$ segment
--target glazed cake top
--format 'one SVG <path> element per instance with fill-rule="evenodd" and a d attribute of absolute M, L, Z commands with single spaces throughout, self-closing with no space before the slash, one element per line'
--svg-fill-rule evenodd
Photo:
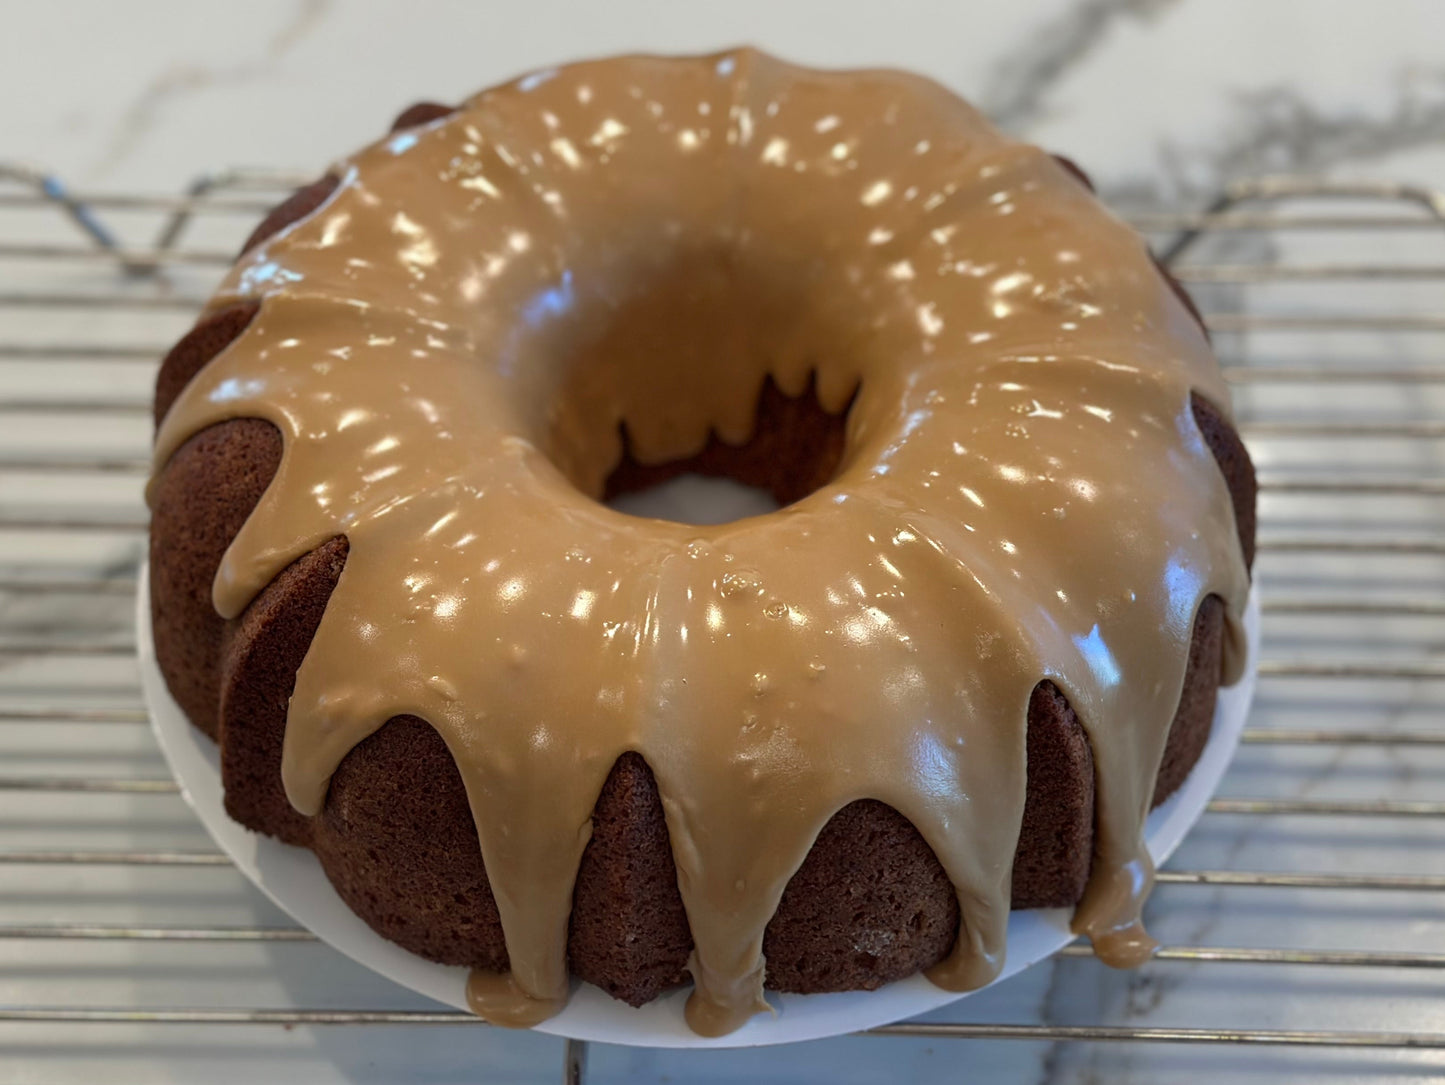
<path fill-rule="evenodd" d="M 688 1020 L 702 1034 L 730 1032 L 763 1006 L 763 933 L 784 888 L 831 814 L 859 797 L 884 801 L 912 820 L 958 890 L 961 936 L 930 978 L 951 990 L 982 986 L 1002 967 L 1012 862 L 1025 798 L 1025 728 L 1030 691 L 1045 678 L 1066 694 L 1091 742 L 1097 775 L 1097 858 L 1075 922 L 1105 959 L 1127 963 L 1149 952 L 1138 915 L 1153 875 L 1141 834 L 1202 598 L 1218 593 L 1228 610 L 1226 681 L 1238 676 L 1247 578 L 1226 486 L 1189 410 L 1192 391 L 1225 409 L 1228 395 L 1204 335 L 1130 232 L 1046 153 L 1004 138 L 969 106 L 931 81 L 897 72 L 815 72 L 745 50 L 694 59 L 621 58 L 542 72 L 476 95 L 447 118 L 393 135 L 337 165 L 338 187 L 322 209 L 247 254 L 212 303 L 260 302 L 257 318 L 185 389 L 158 433 L 156 470 L 199 429 L 231 417 L 266 418 L 285 439 L 280 471 L 223 559 L 213 590 L 218 612 L 234 617 L 290 562 L 336 535 L 350 540 L 346 566 L 297 678 L 285 735 L 283 781 L 296 808 L 315 814 L 342 757 L 394 715 L 418 715 L 442 734 L 466 786 L 513 970 L 472 978 L 472 1004 L 488 1019 L 527 1024 L 556 1011 L 567 998 L 566 935 L 574 879 L 598 791 L 620 753 L 640 751 L 657 779 L 695 948 Z M 627 516 L 597 501 L 624 445 L 643 463 L 695 454 L 711 434 L 745 442 L 766 377 L 794 396 L 813 380 L 825 408 L 850 408 L 843 464 L 830 484 L 776 513 L 707 528 Z"/>

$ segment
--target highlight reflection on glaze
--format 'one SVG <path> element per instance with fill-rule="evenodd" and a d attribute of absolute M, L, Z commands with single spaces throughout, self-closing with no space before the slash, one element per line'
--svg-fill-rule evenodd
<path fill-rule="evenodd" d="M 314 815 L 345 753 L 396 714 L 426 718 L 445 739 L 465 783 L 513 968 L 508 977 L 474 976 L 472 1005 L 492 1021 L 531 1024 L 566 1003 L 565 942 L 572 887 L 597 793 L 620 753 L 639 750 L 657 778 L 695 947 L 688 1022 L 708 1036 L 735 1030 L 763 1003 L 762 933 L 786 885 L 831 814 L 858 797 L 886 801 L 918 827 L 959 893 L 961 937 L 930 979 L 956 991 L 986 984 L 1002 966 L 1013 855 L 1024 802 L 1025 728 L 1030 690 L 1045 677 L 1063 689 L 1090 737 L 1098 774 L 1097 859 L 1075 922 L 1105 958 L 1129 963 L 1148 949 L 1138 914 L 1152 877 L 1141 829 L 1183 677 L 1194 612 L 1209 592 L 1228 604 L 1226 681 L 1238 676 L 1246 579 L 1224 482 L 1193 426 L 1190 391 L 1227 404 L 1220 373 L 1197 327 L 1154 270 L 1142 244 L 1044 153 L 1006 140 L 942 87 L 898 72 L 810 72 L 747 50 L 692 60 L 637 58 L 573 65 L 480 93 L 452 116 L 373 145 L 336 169 L 342 183 L 321 210 L 249 254 L 212 303 L 261 299 L 259 316 L 182 394 L 157 436 L 156 469 L 193 433 L 224 418 L 263 417 L 281 429 L 286 451 L 276 478 L 226 554 L 214 583 L 216 610 L 234 617 L 291 561 L 340 533 L 349 539 L 349 558 L 297 679 L 284 742 L 283 781 L 295 807 Z M 638 459 L 657 463 L 696 453 L 711 432 L 745 442 L 765 377 L 793 396 L 813 378 L 825 408 L 851 407 L 844 461 L 834 482 L 779 512 L 709 528 L 627 517 L 595 501 L 622 452 L 622 424 Z"/>

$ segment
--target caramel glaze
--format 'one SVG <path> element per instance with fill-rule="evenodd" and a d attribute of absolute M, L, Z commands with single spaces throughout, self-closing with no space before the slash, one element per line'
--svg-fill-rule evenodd
<path fill-rule="evenodd" d="M 476 95 L 453 114 L 393 135 L 340 164 L 318 211 L 249 252 L 216 295 L 212 310 L 260 302 L 247 330 L 184 388 L 156 438 L 156 471 L 191 434 L 226 418 L 261 417 L 281 430 L 285 451 L 276 477 L 222 560 L 212 594 L 219 614 L 234 618 L 292 560 L 343 534 L 350 552 L 290 700 L 282 779 L 296 809 L 315 815 L 345 754 L 394 715 L 419 716 L 442 734 L 463 778 L 505 935 L 510 974 L 473 974 L 470 1002 L 489 1021 L 526 1026 L 557 1012 L 569 995 L 565 944 L 573 883 L 598 792 L 620 754 L 640 752 L 657 778 L 695 949 L 687 1020 L 699 1034 L 722 1035 L 764 1008 L 762 934 L 786 885 L 831 814 L 860 797 L 881 800 L 908 817 L 931 846 L 959 895 L 960 937 L 929 978 L 952 991 L 985 985 L 1002 967 L 1013 856 L 1025 797 L 1025 723 L 1031 690 L 1046 678 L 1066 694 L 1091 741 L 1098 781 L 1096 860 L 1074 923 L 1108 963 L 1134 965 L 1151 951 L 1139 914 L 1153 875 L 1141 834 L 1201 599 L 1217 593 L 1228 609 L 1224 680 L 1239 677 L 1247 579 L 1227 490 L 1189 410 L 1193 391 L 1222 407 L 1227 391 L 1201 330 L 1152 265 L 1144 245 L 1046 153 L 1005 139 L 967 105 L 929 80 L 894 72 L 818 73 L 746 49 L 695 59 L 621 58 L 546 71 Z M 655 465 L 746 439 L 766 380 L 794 397 L 812 382 L 825 409 L 852 408 L 833 480 L 777 513 L 709 528 L 627 517 L 597 501 L 624 452 Z"/>

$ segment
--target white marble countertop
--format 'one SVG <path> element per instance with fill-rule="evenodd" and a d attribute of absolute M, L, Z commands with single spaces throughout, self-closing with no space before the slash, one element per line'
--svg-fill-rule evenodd
<path fill-rule="evenodd" d="M 733 0 L 729 3 L 534 0 L 524 3 L 253 0 L 247 4 L 153 0 L 12 5 L 0 47 L 0 144 L 6 155 L 44 165 L 78 186 L 167 191 L 200 174 L 236 164 L 308 170 L 369 140 L 401 104 L 423 98 L 447 101 L 516 73 L 577 57 L 624 51 L 704 51 L 749 42 L 802 62 L 826 65 L 898 65 L 929 73 L 969 97 L 1008 129 L 1079 160 L 1109 192 L 1169 201 L 1212 192 L 1228 177 L 1278 171 L 1368 173 L 1445 185 L 1445 66 L 1439 46 L 1445 13 L 1435 0 L 1048 0 L 988 4 L 908 0 L 877 4 L 811 0 Z"/>
<path fill-rule="evenodd" d="M 388 3 L 307 1 L 15 3 L 0 23 L 0 161 L 41 165 L 81 191 L 176 193 L 197 177 L 236 165 L 308 174 L 377 134 L 400 107 L 421 97 L 445 101 L 521 71 L 582 55 L 631 50 L 702 51 L 747 41 L 805 63 L 915 67 L 967 94 L 1010 129 L 1081 162 L 1114 204 L 1137 211 L 1204 205 L 1230 180 L 1272 173 L 1401 180 L 1445 190 L 1445 5 L 1435 0 L 1046 0 L 1031 3 L 829 2 Z M 0 1079 L 21 1081 L 552 1082 L 560 1075 L 559 1041 L 481 1028 L 267 1028 L 17 1025 L 0 1022 Z M 1085 1082 L 1314 1081 L 1439 1081 L 1445 1058 L 1387 1052 L 1005 1041 L 967 1042 L 850 1038 L 779 1050 L 691 1055 L 596 1047 L 589 1082 Z M 936 1015 L 937 1020 L 1126 1027 L 1404 1030 L 1445 1034 L 1445 971 L 1427 964 L 1405 969 L 1158 962 L 1131 974 L 1066 957 Z M 429 1005 L 324 948 L 303 943 L 149 944 L 0 938 L 0 1005 L 423 1008 Z M 1263 472 L 1277 479 L 1445 477 L 1444 443 L 1427 435 L 1445 413 L 1445 384 L 1374 387 L 1275 384 L 1241 375 L 1235 398 Z M 1445 653 L 1445 557 L 1265 552 L 1259 569 L 1267 600 L 1408 599 L 1419 612 L 1354 616 L 1283 607 L 1266 616 L 1266 658 L 1440 664 Z M 1152 906 L 1154 931 L 1169 945 L 1437 952 L 1445 934 L 1444 893 L 1164 886 Z M 1412 281 L 1225 284 L 1203 289 L 1207 309 L 1228 315 L 1408 313 L 1422 328 L 1220 332 L 1224 360 L 1238 366 L 1440 366 L 1445 278 Z M 286 926 L 289 921 L 230 870 L 0 866 L 0 926 L 67 921 L 158 926 Z M 1445 875 L 1439 818 L 1215 817 L 1193 832 L 1172 868 Z M 49 448 L 62 455 L 143 456 L 150 361 L 57 364 L 20 352 L 0 367 L 0 460 Z M 1255 742 L 1243 747 L 1222 794 L 1281 800 L 1445 800 L 1445 747 Z M 209 841 L 175 796 L 26 794 L 0 789 L 0 848 L 209 849 Z M 135 533 L 23 536 L 4 530 L 3 517 L 19 508 L 141 516 L 136 474 L 80 478 L 0 472 L 0 573 L 128 572 L 142 551 Z M 1262 684 L 1254 728 L 1439 730 L 1445 681 L 1272 680 Z M 0 774 L 159 776 L 165 771 L 143 726 L 0 725 Z M 1445 515 L 1439 495 L 1326 496 L 1282 489 L 1265 494 L 1264 525 L 1278 537 L 1438 538 Z M 1211 265 L 1445 264 L 1445 232 L 1370 230 L 1222 238 L 1196 256 Z M 191 317 L 184 307 L 141 313 L 0 308 L 0 341 L 158 344 L 179 334 Z M 67 705 L 134 704 L 134 664 L 102 654 L 93 660 L 0 665 L 0 710 L 63 694 Z M 0 640 L 71 635 L 122 642 L 129 632 L 129 599 L 0 598 Z M 100 265 L 0 265 L 0 291 L 116 292 L 114 273 Z M 1426 439 L 1298 440 L 1277 428 L 1302 419 L 1415 424 Z M 120 413 L 15 414 L 5 400 L 25 396 L 106 400 Z M 0 208 L 0 239 L 80 241 L 63 221 L 41 229 Z M 186 297 L 203 294 L 216 268 L 183 270 L 172 286 Z M 155 223 L 118 217 L 118 229 L 146 242 Z"/>

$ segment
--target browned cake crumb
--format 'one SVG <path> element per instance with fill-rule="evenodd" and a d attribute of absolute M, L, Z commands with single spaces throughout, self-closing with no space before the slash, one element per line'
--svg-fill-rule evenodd
<path fill-rule="evenodd" d="M 276 233 L 319 208 L 331 195 L 340 183 L 340 179 L 334 175 L 329 174 L 297 190 L 268 214 L 246 239 L 238 255 L 242 255 Z"/>
<path fill-rule="evenodd" d="M 170 350 L 162 362 L 157 376 L 153 407 L 154 422 L 157 427 L 183 389 L 197 373 L 245 330 L 259 309 L 259 304 L 247 303 L 228 307 L 204 317 Z"/>
<path fill-rule="evenodd" d="M 455 112 L 455 107 L 427 101 L 416 103 L 406 109 L 396 117 L 391 128 L 393 132 L 438 120 Z"/>
<path fill-rule="evenodd" d="M 192 722 L 212 737 L 216 737 L 220 655 L 225 623 L 214 610 L 211 595 L 212 582 L 222 556 L 263 493 L 281 460 L 281 435 L 270 423 L 244 418 L 204 429 L 181 446 L 160 475 L 154 496 L 149 551 L 153 636 L 156 654 L 173 696 Z"/>

